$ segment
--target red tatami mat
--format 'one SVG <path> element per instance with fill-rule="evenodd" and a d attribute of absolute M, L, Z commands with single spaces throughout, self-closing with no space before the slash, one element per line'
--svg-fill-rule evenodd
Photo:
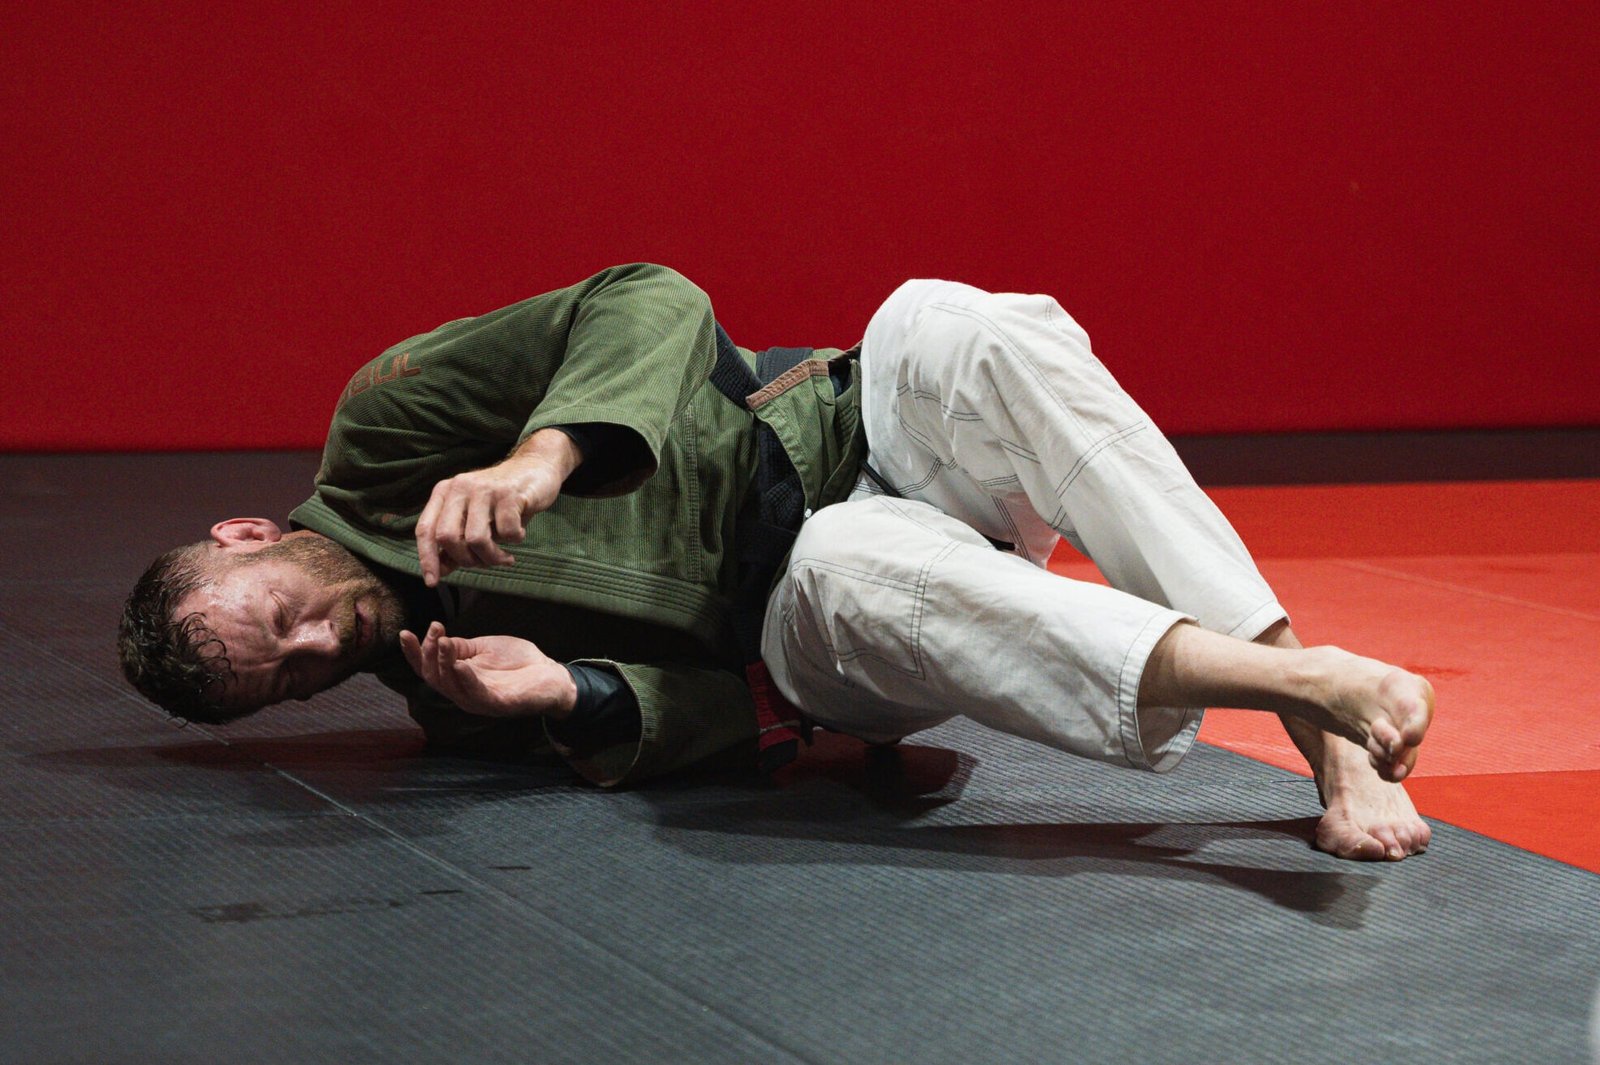
<path fill-rule="evenodd" d="M 1215 488 L 1210 493 L 1258 558 L 1357 558 L 1381 555 L 1508 555 L 1600 552 L 1600 482 L 1590 480 Z"/>
<path fill-rule="evenodd" d="M 1600 851 L 1600 772 L 1583 772 L 1547 772 L 1454 776 L 1421 776 L 1408 786 L 1415 802 L 1424 814 L 1594 872 Z"/>
<path fill-rule="evenodd" d="M 1563 481 L 1217 489 L 1211 492 L 1251 547 L 1305 643 L 1330 643 L 1396 663 L 1429 677 L 1439 694 L 1438 711 L 1409 790 L 1423 814 L 1600 873 L 1600 692 L 1592 678 L 1600 653 L 1600 481 Z M 1305 766 L 1272 715 L 1220 709 L 1208 714 L 1200 739 L 1303 774 Z M 1085 564 L 1064 551 L 1053 567 L 1071 577 L 1085 577 Z"/>

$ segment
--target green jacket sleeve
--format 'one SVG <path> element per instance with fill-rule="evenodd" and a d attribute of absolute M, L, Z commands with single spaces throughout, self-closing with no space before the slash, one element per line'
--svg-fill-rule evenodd
<path fill-rule="evenodd" d="M 459 319 L 395 345 L 356 373 L 338 401 L 318 479 L 320 496 L 370 524 L 393 528 L 392 514 L 407 518 L 419 512 L 440 479 L 493 464 L 539 428 L 600 422 L 623 427 L 630 444 L 625 462 L 600 461 L 615 474 L 586 494 L 620 495 L 638 488 L 658 469 L 667 432 L 708 377 L 715 360 L 715 325 L 708 296 L 676 271 L 647 263 L 611 267 L 573 286 L 549 292 L 474 318 Z"/>
<path fill-rule="evenodd" d="M 749 765 L 747 748 L 756 738 L 756 716 L 750 693 L 743 679 L 729 672 L 678 665 L 667 666 L 628 664 L 593 658 L 574 663 L 605 668 L 620 676 L 635 696 L 641 715 L 639 741 L 617 745 L 580 759 L 552 739 L 552 743 L 587 780 L 606 787 L 633 783 L 708 761 L 715 756 L 736 750 Z"/>
<path fill-rule="evenodd" d="M 567 424 L 606 423 L 631 429 L 643 445 L 634 468 L 621 470 L 617 480 L 596 490 L 596 494 L 619 494 L 636 488 L 656 470 L 668 430 L 709 376 L 715 356 L 714 320 L 708 296 L 684 277 L 666 267 L 638 264 L 609 269 L 585 284 L 589 288 L 572 309 L 564 354 L 541 401 L 526 422 L 520 440 L 540 429 Z"/>

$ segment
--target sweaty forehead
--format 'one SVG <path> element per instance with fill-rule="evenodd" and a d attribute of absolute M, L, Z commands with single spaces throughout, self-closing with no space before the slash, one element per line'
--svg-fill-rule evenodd
<path fill-rule="evenodd" d="M 211 581 L 190 593 L 177 605 L 176 616 L 198 613 L 204 617 L 206 625 L 223 644 L 235 677 L 228 685 L 224 698 L 227 703 L 258 705 L 266 701 L 274 674 L 271 659 L 270 631 L 272 602 L 269 589 L 250 568 L 223 571 Z"/>

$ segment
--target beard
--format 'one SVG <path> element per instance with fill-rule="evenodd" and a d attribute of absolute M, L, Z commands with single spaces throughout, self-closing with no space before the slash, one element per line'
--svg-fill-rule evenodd
<path fill-rule="evenodd" d="M 337 624 L 342 645 L 352 649 L 349 659 L 341 663 L 339 682 L 354 673 L 370 668 L 397 646 L 399 633 L 407 621 L 404 600 L 388 581 L 358 556 L 333 540 L 321 535 L 287 538 L 245 558 L 252 560 L 271 558 L 292 563 L 322 586 L 344 588 Z M 356 607 L 358 600 L 365 600 L 372 608 L 368 620 L 375 628 L 370 645 L 363 650 L 356 647 L 358 625 Z"/>

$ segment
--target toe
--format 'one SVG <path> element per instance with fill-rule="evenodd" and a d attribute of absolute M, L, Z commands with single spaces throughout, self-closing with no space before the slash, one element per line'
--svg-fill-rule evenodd
<path fill-rule="evenodd" d="M 1406 700 L 1399 719 L 1401 738 L 1406 745 L 1415 746 L 1421 743 L 1430 725 L 1434 713 L 1435 697 L 1432 687 L 1424 678 L 1417 678 L 1421 681 L 1419 690 Z"/>
<path fill-rule="evenodd" d="M 1381 861 L 1386 857 L 1384 844 L 1348 821 L 1325 818 L 1318 826 L 1315 840 L 1317 848 L 1344 860 Z"/>
<path fill-rule="evenodd" d="M 1407 848 L 1401 843 L 1393 826 L 1384 825 L 1373 829 L 1371 835 L 1380 845 L 1382 849 L 1381 857 L 1390 861 L 1399 861 L 1407 855 Z"/>
<path fill-rule="evenodd" d="M 1415 745 L 1403 749 L 1395 763 L 1396 774 L 1392 779 L 1399 781 L 1410 775 L 1418 759 L 1419 750 Z"/>
<path fill-rule="evenodd" d="M 1383 844 L 1370 836 L 1366 836 L 1350 844 L 1340 856 L 1351 860 L 1370 861 L 1383 861 L 1386 857 L 1386 852 Z"/>
<path fill-rule="evenodd" d="M 1431 827 L 1426 822 L 1419 819 L 1413 827 L 1410 843 L 1410 853 L 1419 854 L 1426 851 L 1431 842 Z"/>
<path fill-rule="evenodd" d="M 1371 723 L 1365 746 L 1369 753 L 1380 759 L 1392 759 L 1404 744 L 1400 731 L 1386 718 L 1379 718 Z"/>
<path fill-rule="evenodd" d="M 1369 752 L 1369 763 L 1380 779 L 1393 783 L 1397 783 L 1404 779 L 1409 771 L 1409 767 L 1404 760 L 1395 760 L 1386 755 L 1376 754 Z"/>

